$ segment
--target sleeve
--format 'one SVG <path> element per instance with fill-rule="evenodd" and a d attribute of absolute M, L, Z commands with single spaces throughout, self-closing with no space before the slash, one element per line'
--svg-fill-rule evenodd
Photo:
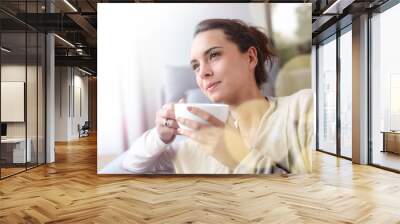
<path fill-rule="evenodd" d="M 173 169 L 172 158 L 174 154 L 174 150 L 170 144 L 165 144 L 159 137 L 157 132 L 155 128 L 153 128 L 144 133 L 140 138 L 135 141 L 133 145 L 129 149 L 127 155 L 124 159 L 122 164 L 124 168 L 134 173 L 170 173 L 174 171 Z"/>
<path fill-rule="evenodd" d="M 296 132 L 292 134 L 291 146 L 291 150 L 289 151 L 290 169 L 294 173 L 312 172 L 312 153 L 314 145 L 314 100 L 313 93 L 311 89 L 306 89 L 298 92 L 295 103 L 295 109 L 291 112 L 294 120 L 294 132 Z"/>

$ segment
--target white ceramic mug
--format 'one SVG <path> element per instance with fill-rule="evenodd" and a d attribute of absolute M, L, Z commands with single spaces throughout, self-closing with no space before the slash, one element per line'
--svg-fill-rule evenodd
<path fill-rule="evenodd" d="M 229 112 L 229 106 L 225 104 L 214 104 L 194 103 L 178 103 L 174 105 L 175 115 L 176 118 L 184 118 L 196 121 L 200 123 L 207 124 L 208 124 L 208 122 L 199 117 L 187 110 L 187 107 L 196 107 L 201 109 L 209 113 L 221 121 L 225 123 L 226 123 L 228 118 Z M 183 129 L 190 130 L 190 128 L 184 125 L 178 121 L 178 123 L 179 127 Z"/>

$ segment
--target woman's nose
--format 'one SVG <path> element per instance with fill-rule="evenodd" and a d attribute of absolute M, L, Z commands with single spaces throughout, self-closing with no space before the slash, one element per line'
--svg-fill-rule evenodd
<path fill-rule="evenodd" d="M 200 69 L 199 74 L 201 78 L 205 78 L 212 75 L 212 71 L 211 67 L 207 64 L 202 64 L 204 65 L 201 65 Z"/>

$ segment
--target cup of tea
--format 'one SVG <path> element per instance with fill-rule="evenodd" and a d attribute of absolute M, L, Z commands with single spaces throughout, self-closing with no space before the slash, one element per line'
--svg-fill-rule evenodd
<path fill-rule="evenodd" d="M 229 106 L 225 104 L 216 104 L 196 103 L 178 103 L 174 105 L 175 115 L 176 118 L 184 118 L 199 122 L 200 123 L 205 124 L 209 124 L 209 123 L 196 115 L 190 112 L 187 108 L 190 107 L 195 107 L 203 110 L 209 113 L 224 123 L 226 123 L 228 118 L 229 112 Z M 180 128 L 188 130 L 192 130 L 190 128 L 184 125 L 180 122 L 178 120 L 178 124 Z"/>

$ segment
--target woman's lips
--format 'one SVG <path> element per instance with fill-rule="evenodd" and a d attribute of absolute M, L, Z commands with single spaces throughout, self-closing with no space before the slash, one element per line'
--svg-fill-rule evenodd
<path fill-rule="evenodd" d="M 219 81 L 217 82 L 211 83 L 207 88 L 206 90 L 209 92 L 213 91 L 218 85 L 218 84 L 222 82 Z"/>

